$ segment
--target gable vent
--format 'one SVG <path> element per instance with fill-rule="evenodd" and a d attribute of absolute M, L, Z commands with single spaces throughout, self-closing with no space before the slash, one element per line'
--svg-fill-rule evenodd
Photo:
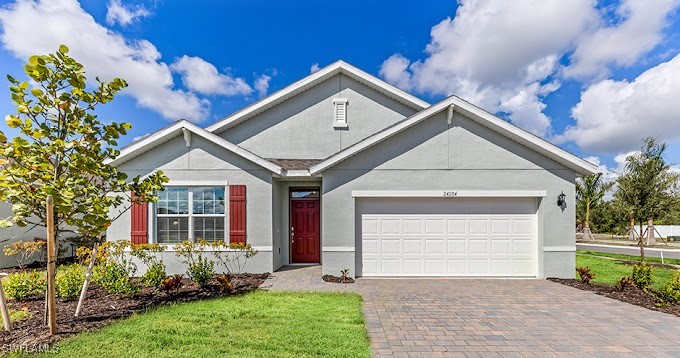
<path fill-rule="evenodd" d="M 334 121 L 333 128 L 348 128 L 347 117 L 347 106 L 348 100 L 345 98 L 336 98 L 333 100 L 334 106 Z"/>

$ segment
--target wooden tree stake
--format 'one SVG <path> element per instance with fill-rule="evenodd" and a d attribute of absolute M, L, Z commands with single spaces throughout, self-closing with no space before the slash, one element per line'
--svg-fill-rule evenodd
<path fill-rule="evenodd" d="M 56 313 L 55 286 L 56 262 L 55 252 L 56 254 L 56 246 L 54 234 L 54 207 L 52 195 L 48 195 L 46 202 L 46 215 L 47 237 L 47 270 L 48 310 L 48 319 L 50 332 L 51 336 L 57 333 Z"/>
<path fill-rule="evenodd" d="M 87 269 L 81 292 L 77 306 L 74 316 L 77 317 L 81 314 L 82 310 L 87 294 L 88 287 L 91 279 L 91 275 L 96 261 L 96 256 L 99 243 L 98 242 L 94 244 L 93 249 L 91 255 L 90 262 Z M 97 239 L 100 240 L 101 236 Z"/>
<path fill-rule="evenodd" d="M 4 329 L 8 332 L 12 330 L 8 308 L 2 286 L 2 275 L 0 275 L 0 310 L 1 312 L 4 325 Z"/>

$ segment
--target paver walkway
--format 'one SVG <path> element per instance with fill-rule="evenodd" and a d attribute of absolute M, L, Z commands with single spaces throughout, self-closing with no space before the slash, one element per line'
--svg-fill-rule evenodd
<path fill-rule="evenodd" d="M 452 279 L 359 279 L 355 285 L 328 284 L 320 280 L 320 266 L 298 269 L 302 284 L 288 283 L 296 280 L 296 269 L 276 273 L 270 289 L 297 290 L 356 290 L 363 296 L 366 324 L 375 356 L 420 357 L 426 356 L 518 357 L 581 356 L 680 357 L 680 318 L 618 301 L 545 280 Z"/>

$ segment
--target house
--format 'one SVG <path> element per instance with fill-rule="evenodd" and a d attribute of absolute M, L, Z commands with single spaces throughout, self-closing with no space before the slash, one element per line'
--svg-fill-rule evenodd
<path fill-rule="evenodd" d="M 162 170 L 171 179 L 157 204 L 137 205 L 109 228 L 108 239 L 168 244 L 164 259 L 171 272 L 184 271 L 172 253 L 174 243 L 189 239 L 245 241 L 260 251 L 248 264 L 248 272 L 271 272 L 290 264 L 322 264 L 324 274 L 337 274 L 346 267 L 355 276 L 449 276 L 574 277 L 575 260 L 575 178 L 597 172 L 595 166 L 453 95 L 432 105 L 342 61 L 338 61 L 204 128 L 183 120 L 172 124 L 122 149 L 120 157 L 110 162 L 132 177 Z"/>

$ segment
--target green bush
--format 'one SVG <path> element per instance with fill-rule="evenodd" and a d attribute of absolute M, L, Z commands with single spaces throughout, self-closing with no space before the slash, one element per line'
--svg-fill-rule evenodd
<path fill-rule="evenodd" d="M 19 300 L 24 300 L 42 296 L 47 288 L 46 277 L 45 272 L 31 271 L 33 272 L 19 272 L 10 274 L 3 282 L 3 287 L 7 296 L 7 297 Z"/>
<path fill-rule="evenodd" d="M 680 304 L 680 272 L 674 272 L 672 279 L 663 287 L 659 293 L 663 301 L 668 304 L 674 304 L 672 305 Z"/>
<path fill-rule="evenodd" d="M 12 323 L 14 323 L 22 321 L 29 319 L 33 316 L 33 313 L 29 311 L 27 307 L 23 307 L 19 309 L 9 309 L 10 321 Z"/>
<path fill-rule="evenodd" d="M 187 267 L 187 273 L 190 278 L 200 286 L 203 287 L 207 286 L 210 281 L 212 280 L 215 275 L 214 266 L 214 262 L 206 258 L 201 255 L 199 255 L 195 262 L 189 263 Z"/>
<path fill-rule="evenodd" d="M 165 266 L 160 262 L 151 263 L 146 272 L 143 276 L 142 279 L 146 284 L 153 287 L 157 290 L 159 290 L 167 276 Z"/>
<path fill-rule="evenodd" d="M 96 281 L 101 287 L 109 293 L 121 296 L 128 296 L 138 292 L 140 288 L 133 280 L 129 271 L 129 267 L 120 263 L 110 261 L 97 267 Z"/>
<path fill-rule="evenodd" d="M 652 266 L 648 265 L 647 263 L 643 261 L 638 264 L 634 265 L 633 268 L 632 276 L 636 286 L 640 289 L 646 289 L 651 285 L 652 281 Z"/>
<path fill-rule="evenodd" d="M 175 255 L 186 265 L 188 277 L 202 287 L 207 286 L 215 275 L 214 267 L 215 263 L 204 256 L 206 249 L 209 244 L 204 240 L 198 240 L 195 242 L 188 240 L 180 243 L 175 246 Z"/>
<path fill-rule="evenodd" d="M 85 271 L 82 265 L 73 264 L 68 266 L 64 266 L 59 269 L 55 279 L 56 281 L 56 292 L 57 296 L 66 300 L 72 300 L 77 298 L 82 288 L 85 276 Z"/>

